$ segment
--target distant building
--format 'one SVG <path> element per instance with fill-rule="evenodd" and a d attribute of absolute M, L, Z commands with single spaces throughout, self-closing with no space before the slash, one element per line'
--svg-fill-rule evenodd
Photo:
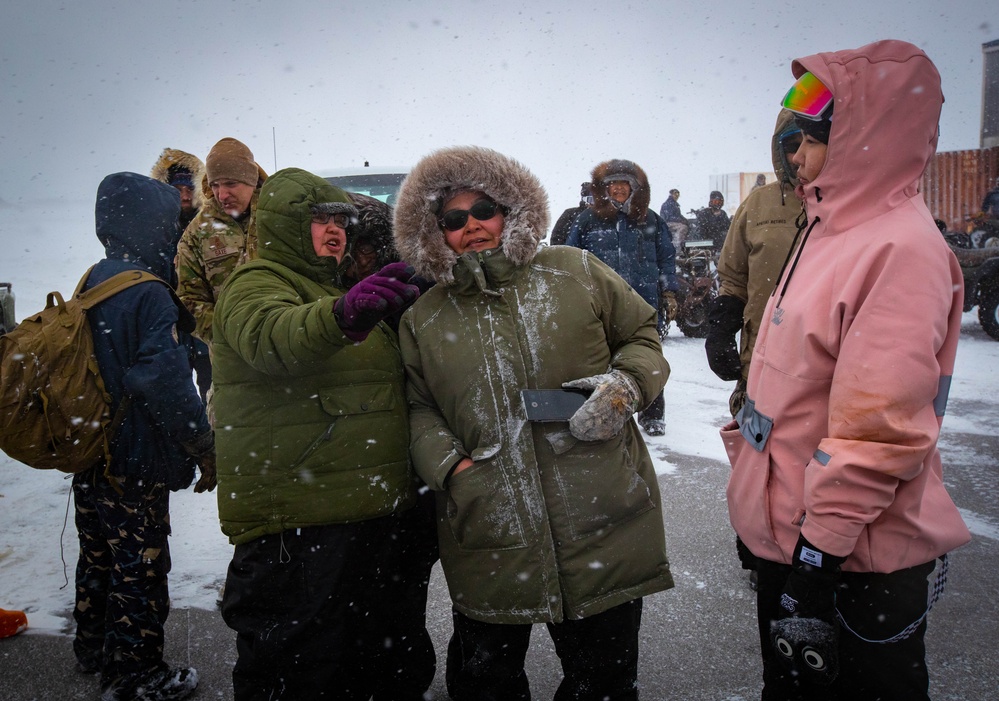
<path fill-rule="evenodd" d="M 709 189 L 702 195 L 694 193 L 695 208 L 707 206 L 707 198 L 710 191 L 717 190 L 723 194 L 725 201 L 723 208 L 731 217 L 757 183 L 759 177 L 763 176 L 766 185 L 776 181 L 775 173 L 771 172 L 744 172 L 713 175 L 709 177 Z"/>

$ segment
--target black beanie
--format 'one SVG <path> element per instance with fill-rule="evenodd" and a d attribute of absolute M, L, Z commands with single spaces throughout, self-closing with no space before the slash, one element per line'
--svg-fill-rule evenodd
<path fill-rule="evenodd" d="M 798 115 L 794 115 L 794 122 L 803 133 L 819 141 L 824 144 L 828 144 L 834 105 L 831 102 L 820 121 L 814 121 Z"/>

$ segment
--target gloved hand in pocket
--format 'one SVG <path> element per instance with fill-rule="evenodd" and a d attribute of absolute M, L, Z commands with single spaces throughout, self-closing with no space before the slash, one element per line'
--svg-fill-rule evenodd
<path fill-rule="evenodd" d="M 846 558 L 832 556 L 816 548 L 800 535 L 792 560 L 792 570 L 781 596 L 779 619 L 771 622 L 771 641 L 777 656 L 792 672 L 817 684 L 828 685 L 834 681 L 839 671 L 838 651 L 839 629 L 835 611 L 836 592 L 841 580 L 840 566 Z"/>
<path fill-rule="evenodd" d="M 607 440 L 618 434 L 636 410 L 641 399 L 641 394 L 635 381 L 625 373 L 617 370 L 611 372 L 563 383 L 562 388 L 592 390 L 592 394 L 570 419 L 570 432 L 575 438 L 585 441 L 602 441 Z"/>

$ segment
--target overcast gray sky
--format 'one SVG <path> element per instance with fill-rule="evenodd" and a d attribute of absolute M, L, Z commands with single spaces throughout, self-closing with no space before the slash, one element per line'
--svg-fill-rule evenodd
<path fill-rule="evenodd" d="M 519 159 L 540 177 L 549 191 L 553 217 L 578 200 L 578 186 L 598 162 L 611 158 L 633 159 L 649 173 L 656 209 L 672 186 L 681 188 L 683 209 L 706 204 L 710 174 L 770 169 L 769 139 L 781 96 L 791 83 L 790 59 L 819 51 L 851 48 L 882 38 L 905 39 L 925 49 L 941 71 L 945 96 L 940 150 L 979 147 L 982 73 L 981 44 L 999 37 L 995 0 L 846 0 L 800 3 L 640 0 L 592 2 L 439 0 L 285 1 L 101 0 L 8 2 L 0 28 L 0 202 L 17 205 L 38 198 L 92 199 L 102 176 L 121 169 L 147 173 L 164 146 L 190 151 L 202 158 L 219 138 L 231 135 L 245 142 L 268 173 L 277 167 L 299 166 L 313 171 L 362 163 L 410 165 L 435 148 L 458 144 L 485 145 Z"/>

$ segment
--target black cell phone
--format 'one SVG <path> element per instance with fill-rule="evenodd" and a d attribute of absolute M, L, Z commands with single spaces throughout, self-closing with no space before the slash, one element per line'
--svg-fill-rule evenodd
<path fill-rule="evenodd" d="M 522 389 L 521 393 L 527 416 L 530 421 L 568 421 L 571 417 L 588 398 L 590 391 L 573 389 L 548 389 L 538 390 Z"/>

